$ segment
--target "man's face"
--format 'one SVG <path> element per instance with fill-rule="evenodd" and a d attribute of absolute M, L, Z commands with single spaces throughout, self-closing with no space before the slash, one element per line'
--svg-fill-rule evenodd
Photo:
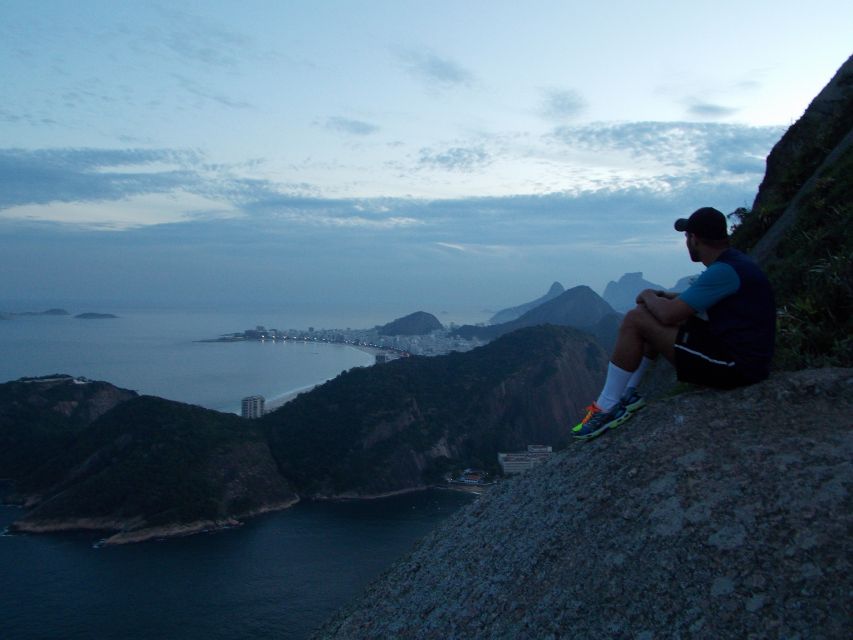
<path fill-rule="evenodd" d="M 693 234 L 685 231 L 685 239 L 686 245 L 692 262 L 700 262 L 701 260 L 698 254 L 698 241 L 697 237 Z"/>

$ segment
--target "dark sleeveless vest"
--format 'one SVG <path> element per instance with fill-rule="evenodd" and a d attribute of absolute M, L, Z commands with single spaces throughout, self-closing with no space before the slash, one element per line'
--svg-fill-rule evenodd
<path fill-rule="evenodd" d="M 750 383 L 765 379 L 769 374 L 774 348 L 776 320 L 776 308 L 771 286 L 766 276 L 750 258 L 739 251 L 729 248 L 718 257 L 716 261 L 730 265 L 740 278 L 740 287 L 736 292 L 707 309 L 711 331 L 730 351 L 736 363 L 735 367 Z"/>

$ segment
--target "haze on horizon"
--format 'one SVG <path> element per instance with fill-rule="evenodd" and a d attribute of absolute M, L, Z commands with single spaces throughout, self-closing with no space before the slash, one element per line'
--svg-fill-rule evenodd
<path fill-rule="evenodd" d="M 345 323 L 347 314 L 380 322 L 420 309 L 485 320 L 488 312 L 539 297 L 555 279 L 567 287 L 586 283 L 598 291 L 626 271 L 642 271 L 647 279 L 668 285 L 698 269 L 690 263 L 671 220 L 709 204 L 727 212 L 752 203 L 771 147 L 849 56 L 853 7 L 849 2 L 817 0 L 805 10 L 791 2 L 635 3 L 495 2 L 297 2 L 47 3 L 0 0 L 0 251 L 0 310 L 27 303 L 295 309 Z"/>

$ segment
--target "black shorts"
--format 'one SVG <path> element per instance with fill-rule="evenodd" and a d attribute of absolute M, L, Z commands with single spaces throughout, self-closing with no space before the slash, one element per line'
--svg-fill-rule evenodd
<path fill-rule="evenodd" d="M 678 379 L 683 382 L 725 389 L 730 389 L 751 383 L 736 370 L 736 363 L 726 347 L 711 333 L 709 322 L 692 315 L 679 329 L 674 346 L 674 362 Z"/>

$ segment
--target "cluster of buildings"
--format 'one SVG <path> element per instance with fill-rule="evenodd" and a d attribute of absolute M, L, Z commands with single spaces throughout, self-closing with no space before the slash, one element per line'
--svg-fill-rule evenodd
<path fill-rule="evenodd" d="M 283 341 L 288 340 L 312 342 L 322 342 L 366 347 L 386 351 L 389 359 L 411 355 L 423 355 L 428 356 L 441 355 L 454 351 L 464 352 L 481 345 L 482 341 L 468 340 L 450 334 L 449 330 L 437 330 L 425 335 L 400 336 L 381 336 L 376 329 L 359 330 L 349 329 L 315 329 L 311 326 L 306 330 L 287 329 L 281 330 L 265 327 L 260 325 L 252 329 L 248 329 L 240 333 L 228 334 L 216 340 L 228 342 L 249 340 L 258 341 Z"/>
<path fill-rule="evenodd" d="M 545 445 L 528 445 L 526 452 L 506 453 L 498 453 L 498 461 L 504 474 L 506 475 L 522 473 L 538 465 L 543 464 L 552 456 L 552 447 Z"/>

